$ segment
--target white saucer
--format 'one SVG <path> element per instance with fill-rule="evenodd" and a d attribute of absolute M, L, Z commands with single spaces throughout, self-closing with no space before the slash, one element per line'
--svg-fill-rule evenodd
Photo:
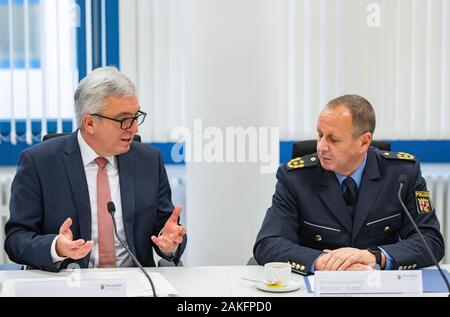
<path fill-rule="evenodd" d="M 297 290 L 301 287 L 301 283 L 298 281 L 290 281 L 288 284 L 282 287 L 275 287 L 277 288 L 267 286 L 265 283 L 257 283 L 256 286 L 258 289 L 263 291 L 270 292 L 289 292 Z"/>

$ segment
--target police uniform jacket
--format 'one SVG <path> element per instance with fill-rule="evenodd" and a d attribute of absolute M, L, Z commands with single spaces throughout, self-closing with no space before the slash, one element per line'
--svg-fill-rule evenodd
<path fill-rule="evenodd" d="M 354 211 L 354 221 L 351 216 L 352 210 L 345 203 L 338 181 L 334 172 L 323 169 L 316 154 L 295 159 L 278 169 L 276 190 L 270 207 L 267 212 L 253 249 L 255 259 L 261 264 L 275 261 L 290 262 L 295 270 L 302 274 L 307 274 L 324 249 L 336 249 L 344 247 L 352 247 L 362 249 L 375 246 L 380 247 L 392 257 L 394 265 L 393 269 L 414 269 L 433 265 L 432 260 L 427 253 L 426 249 L 403 210 L 397 196 L 399 188 L 399 176 L 403 174 L 408 178 L 401 195 L 409 212 L 430 246 L 433 253 L 437 260 L 441 260 L 444 254 L 444 241 L 439 229 L 439 222 L 433 210 L 424 178 L 422 177 L 419 163 L 413 156 L 406 153 L 385 152 L 372 147 L 368 151 L 366 164 L 361 181 L 357 200 Z"/>

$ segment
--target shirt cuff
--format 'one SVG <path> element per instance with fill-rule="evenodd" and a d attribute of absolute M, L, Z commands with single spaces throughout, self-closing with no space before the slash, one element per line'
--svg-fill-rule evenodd
<path fill-rule="evenodd" d="M 67 259 L 67 257 L 62 257 L 58 256 L 57 252 L 56 251 L 56 242 L 59 236 L 58 234 L 54 239 L 51 246 L 51 254 L 52 260 L 54 264 L 61 262 Z"/>
<path fill-rule="evenodd" d="M 380 247 L 378 247 L 385 256 L 386 258 L 386 264 L 384 270 L 390 270 L 394 267 L 395 263 L 394 259 L 383 249 Z"/>
<path fill-rule="evenodd" d="M 315 260 L 309 270 L 310 273 L 314 274 L 315 272 L 315 264 L 320 257 L 326 253 L 323 253 L 319 255 Z"/>

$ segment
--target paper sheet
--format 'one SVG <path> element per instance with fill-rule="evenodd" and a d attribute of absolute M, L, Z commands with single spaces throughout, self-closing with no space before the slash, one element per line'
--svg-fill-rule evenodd
<path fill-rule="evenodd" d="M 83 279 L 93 278 L 116 279 L 121 277 L 125 277 L 127 281 L 127 297 L 153 296 L 152 289 L 150 283 L 144 274 L 144 273 L 139 270 L 118 270 L 113 272 L 91 272 L 83 274 Z M 163 275 L 157 272 L 147 272 L 153 281 L 156 290 L 157 296 L 178 296 L 179 294 L 175 288 L 165 279 Z"/>
<path fill-rule="evenodd" d="M 39 284 L 48 285 L 48 282 L 54 282 L 59 281 L 58 286 L 61 290 L 61 296 L 84 296 L 79 292 L 76 294 L 73 293 L 76 285 L 83 281 L 90 281 L 94 280 L 107 281 L 126 279 L 127 292 L 126 293 L 128 297 L 154 296 L 152 290 L 150 283 L 144 274 L 139 270 L 118 270 L 111 272 L 92 271 L 82 273 L 75 271 L 66 276 L 56 275 L 50 278 L 42 278 L 34 279 L 30 278 L 24 279 L 10 279 L 2 282 L 2 289 L 0 295 L 2 297 L 7 297 L 14 296 L 15 292 L 15 281 L 33 284 L 36 288 L 37 293 L 29 296 L 45 296 L 45 290 L 40 289 Z M 157 296 L 161 297 L 172 296 L 178 296 L 179 294 L 175 288 L 159 273 L 155 272 L 148 272 L 153 281 L 156 290 Z"/>

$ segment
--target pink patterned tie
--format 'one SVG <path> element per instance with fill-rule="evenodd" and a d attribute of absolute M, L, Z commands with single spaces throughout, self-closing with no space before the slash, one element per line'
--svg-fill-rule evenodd
<path fill-rule="evenodd" d="M 116 263 L 114 241 L 114 235 L 112 219 L 107 210 L 107 204 L 111 199 L 111 195 L 108 176 L 106 167 L 107 163 L 106 159 L 102 157 L 99 157 L 94 160 L 99 167 L 97 177 L 97 204 L 98 226 L 99 263 L 99 268 L 112 268 L 116 267 Z"/>

